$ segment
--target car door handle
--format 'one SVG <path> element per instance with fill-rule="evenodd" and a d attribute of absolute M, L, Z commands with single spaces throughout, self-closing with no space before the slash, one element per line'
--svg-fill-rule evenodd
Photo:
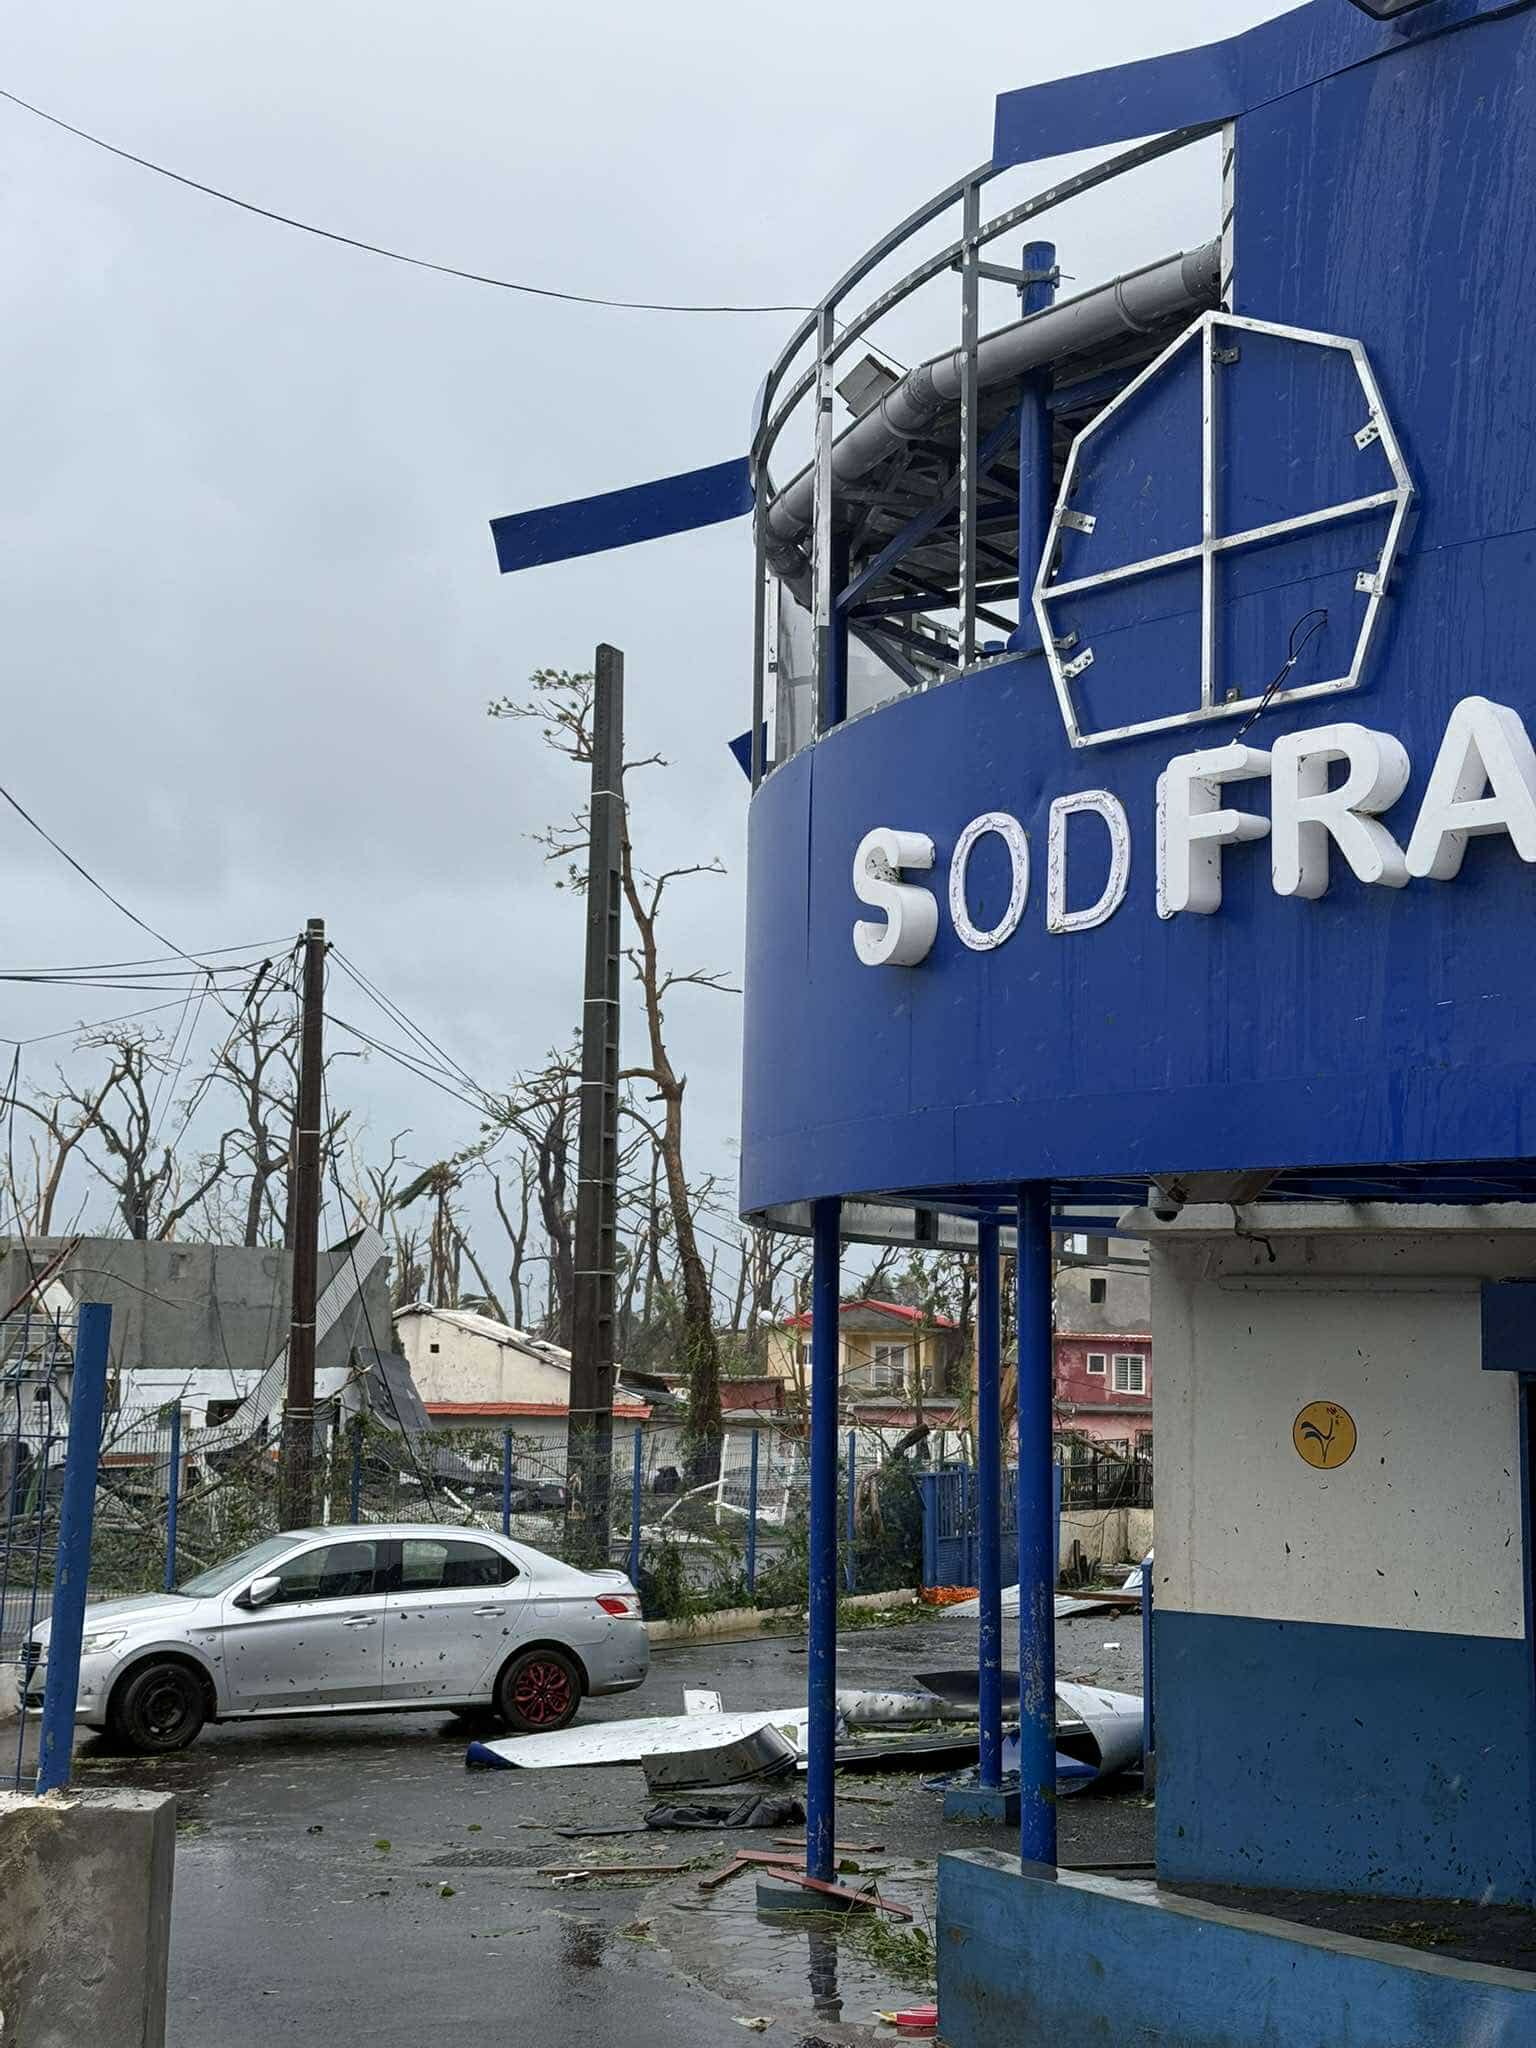
<path fill-rule="evenodd" d="M 368 1628 L 376 1624 L 377 1617 L 368 1616 L 348 1617 L 343 1624 L 348 1629 Z"/>
<path fill-rule="evenodd" d="M 496 1618 L 502 1614 L 503 1610 L 500 1606 L 481 1606 L 472 1610 L 474 1615 L 478 1617 Z"/>

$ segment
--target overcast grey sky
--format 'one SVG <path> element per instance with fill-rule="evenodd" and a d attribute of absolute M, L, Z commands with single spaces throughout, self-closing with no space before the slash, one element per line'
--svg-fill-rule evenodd
<path fill-rule="evenodd" d="M 541 664 L 584 667 L 600 637 L 626 648 L 631 742 L 676 764 L 637 792 L 636 836 L 652 861 L 722 855 L 732 872 L 679 898 L 669 936 L 685 964 L 738 965 L 746 786 L 724 743 L 748 722 L 751 551 L 746 523 L 505 579 L 495 573 L 488 518 L 740 454 L 756 385 L 792 322 L 785 317 L 689 318 L 556 305 L 410 270 L 266 223 L 126 165 L 0 103 L 0 249 L 9 309 L 0 338 L 0 586 L 8 683 L 4 783 L 150 922 L 191 948 L 290 933 L 315 912 L 360 963 L 490 1085 L 531 1064 L 577 1017 L 581 932 L 525 835 L 581 794 L 528 728 L 489 725 L 483 706 Z M 271 207 L 438 260 L 578 291 L 692 300 L 802 301 L 929 192 L 987 156 L 996 91 L 1220 36 L 1287 10 L 1269 0 L 1086 0 L 1074 8 L 888 0 L 877 9 L 799 0 L 535 8 L 483 0 L 433 7 L 390 0 L 57 0 L 9 23 L 3 85 L 130 149 Z M 4 957 L 13 965 L 135 956 L 142 938 L 7 813 Z M 1057 227 L 1063 265 L 1083 282 L 1209 237 L 1218 225 L 1209 164 L 1179 164 L 1137 195 L 1084 203 Z M 738 1003 L 699 993 L 675 1004 L 699 1163 L 729 1170 L 737 1116 Z M 346 1077 L 376 1132 L 412 1125 L 419 1157 L 439 1156 L 473 1133 L 472 1115 L 378 1062 Z M 108 996 L 3 988 L 0 1029 L 16 1037 L 129 1006 Z M 948 338 L 917 323 L 901 339 L 920 349 Z"/>

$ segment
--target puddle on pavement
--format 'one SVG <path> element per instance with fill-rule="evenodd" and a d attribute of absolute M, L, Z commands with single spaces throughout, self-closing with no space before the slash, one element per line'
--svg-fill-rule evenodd
<path fill-rule="evenodd" d="M 871 2026 L 876 2013 L 908 2008 L 931 2000 L 933 1872 L 892 1864 L 880 1883 L 883 1896 L 914 1911 L 912 1923 L 896 1922 L 883 1915 L 831 1913 L 758 1914 L 752 1878 L 744 1876 L 729 1890 L 706 1901 L 675 1898 L 654 1909 L 655 1938 L 686 1971 L 745 2010 L 861 2027 Z"/>

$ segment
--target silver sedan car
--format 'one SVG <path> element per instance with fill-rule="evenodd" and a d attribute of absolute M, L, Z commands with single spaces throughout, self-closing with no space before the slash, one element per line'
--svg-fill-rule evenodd
<path fill-rule="evenodd" d="M 191 1743 L 208 1720 L 385 1710 L 494 1711 L 514 1733 L 551 1732 L 572 1721 L 584 1696 L 628 1692 L 644 1682 L 650 1647 L 635 1589 L 621 1571 L 580 1571 L 499 1534 L 449 1526 L 394 1524 L 306 1529 L 271 1537 L 167 1593 L 92 1604 L 86 1611 L 76 1718 L 142 1753 L 173 1751 Z M 27 1706 L 41 1705 L 49 1632 L 45 1622 L 25 1650 Z"/>

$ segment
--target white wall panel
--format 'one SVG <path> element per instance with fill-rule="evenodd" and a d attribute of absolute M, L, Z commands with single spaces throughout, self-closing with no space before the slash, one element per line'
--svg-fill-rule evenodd
<path fill-rule="evenodd" d="M 1524 1634 L 1524 1557 L 1515 1376 L 1482 1369 L 1477 1264 L 1494 1273 L 1530 1269 L 1531 1238 L 1512 1256 L 1510 1243 L 1351 1234 L 1281 1238 L 1274 1263 L 1254 1240 L 1234 1237 L 1229 1224 L 1224 1235 L 1154 1234 L 1154 1354 L 1157 1359 L 1157 1597 L 1159 1605 L 1200 1613 L 1515 1638 Z M 1292 1425 L 1302 1405 L 1315 1399 L 1339 1402 L 1357 1425 L 1358 1445 L 1349 1462 L 1329 1472 L 1308 1466 L 1293 1447 Z"/>

